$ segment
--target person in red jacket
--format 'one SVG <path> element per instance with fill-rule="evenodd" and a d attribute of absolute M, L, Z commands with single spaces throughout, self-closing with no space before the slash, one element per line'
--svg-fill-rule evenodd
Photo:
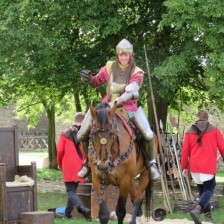
<path fill-rule="evenodd" d="M 77 188 L 79 183 L 83 183 L 84 179 L 78 177 L 77 174 L 81 168 L 83 163 L 86 159 L 85 154 L 80 143 L 77 140 L 77 133 L 85 117 L 83 113 L 79 112 L 74 117 L 74 123 L 66 130 L 60 135 L 59 141 L 57 145 L 57 156 L 58 170 L 62 170 L 63 178 L 67 194 L 67 203 L 64 216 L 68 219 L 72 218 L 72 212 L 74 207 L 76 207 L 78 211 L 83 214 L 86 219 L 90 221 L 91 219 L 90 209 L 84 207 L 82 202 L 76 193 Z"/>
<path fill-rule="evenodd" d="M 188 177 L 188 172 L 190 171 L 192 178 L 197 185 L 199 192 L 199 199 L 198 203 L 194 209 L 190 213 L 193 219 L 195 224 L 201 224 L 200 217 L 200 213 L 204 212 L 207 222 L 212 219 L 211 215 L 209 202 L 212 197 L 213 196 L 216 184 L 215 178 L 217 166 L 218 158 L 218 149 L 224 159 L 224 140 L 220 130 L 208 122 L 208 113 L 204 110 L 200 110 L 196 116 L 196 122 L 190 128 L 186 133 L 185 136 L 181 153 L 181 167 L 183 170 L 183 175 Z"/>

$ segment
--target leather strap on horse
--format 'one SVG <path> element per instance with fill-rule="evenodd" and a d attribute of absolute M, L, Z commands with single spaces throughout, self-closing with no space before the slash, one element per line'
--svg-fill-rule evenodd
<path fill-rule="evenodd" d="M 132 140 L 133 139 L 134 141 L 135 137 L 134 134 L 131 128 L 123 117 L 116 113 L 116 115 L 122 122 L 124 126 L 128 132 Z"/>

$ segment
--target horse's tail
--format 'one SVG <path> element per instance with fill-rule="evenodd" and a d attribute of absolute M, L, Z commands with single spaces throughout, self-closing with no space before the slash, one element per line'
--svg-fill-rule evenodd
<path fill-rule="evenodd" d="M 150 213 L 152 212 L 153 204 L 153 182 L 150 177 L 150 180 L 145 190 L 145 215 L 146 217 L 150 217 Z"/>

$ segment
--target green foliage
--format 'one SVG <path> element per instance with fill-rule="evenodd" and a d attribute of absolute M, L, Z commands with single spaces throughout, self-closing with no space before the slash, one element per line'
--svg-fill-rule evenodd
<path fill-rule="evenodd" d="M 217 104 L 221 106 L 223 99 L 222 77 L 223 75 L 223 54 L 222 49 L 224 45 L 223 34 L 223 27 L 222 23 L 224 14 L 223 16 L 224 3 L 218 0 L 212 1 L 204 1 L 182 0 L 180 1 L 168 0 L 163 3 L 167 9 L 166 13 L 163 14 L 163 18 L 159 25 L 159 30 L 163 32 L 168 29 L 170 30 L 170 34 L 175 41 L 172 42 L 172 57 L 184 56 L 187 67 L 182 71 L 182 75 L 188 76 L 194 72 L 195 78 L 192 75 L 192 80 L 196 83 L 199 79 L 200 83 L 197 87 L 197 90 L 203 82 L 202 88 L 203 87 L 205 92 L 208 91 L 210 98 L 213 98 Z M 189 83 L 188 79 L 184 79 L 186 83 L 192 85 L 192 82 Z M 167 67 L 166 63 L 165 66 L 162 66 L 165 71 Z M 197 67 L 195 67 L 195 62 L 197 63 Z"/>

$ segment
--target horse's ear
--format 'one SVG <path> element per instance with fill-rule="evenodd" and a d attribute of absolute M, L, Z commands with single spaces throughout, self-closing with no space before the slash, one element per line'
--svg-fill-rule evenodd
<path fill-rule="evenodd" d="M 95 108 L 90 105 L 90 111 L 93 118 L 96 117 L 96 112 Z"/>
<path fill-rule="evenodd" d="M 117 101 L 115 101 L 112 108 L 111 108 L 110 112 L 109 112 L 111 117 L 114 116 L 115 113 L 117 108 Z"/>

